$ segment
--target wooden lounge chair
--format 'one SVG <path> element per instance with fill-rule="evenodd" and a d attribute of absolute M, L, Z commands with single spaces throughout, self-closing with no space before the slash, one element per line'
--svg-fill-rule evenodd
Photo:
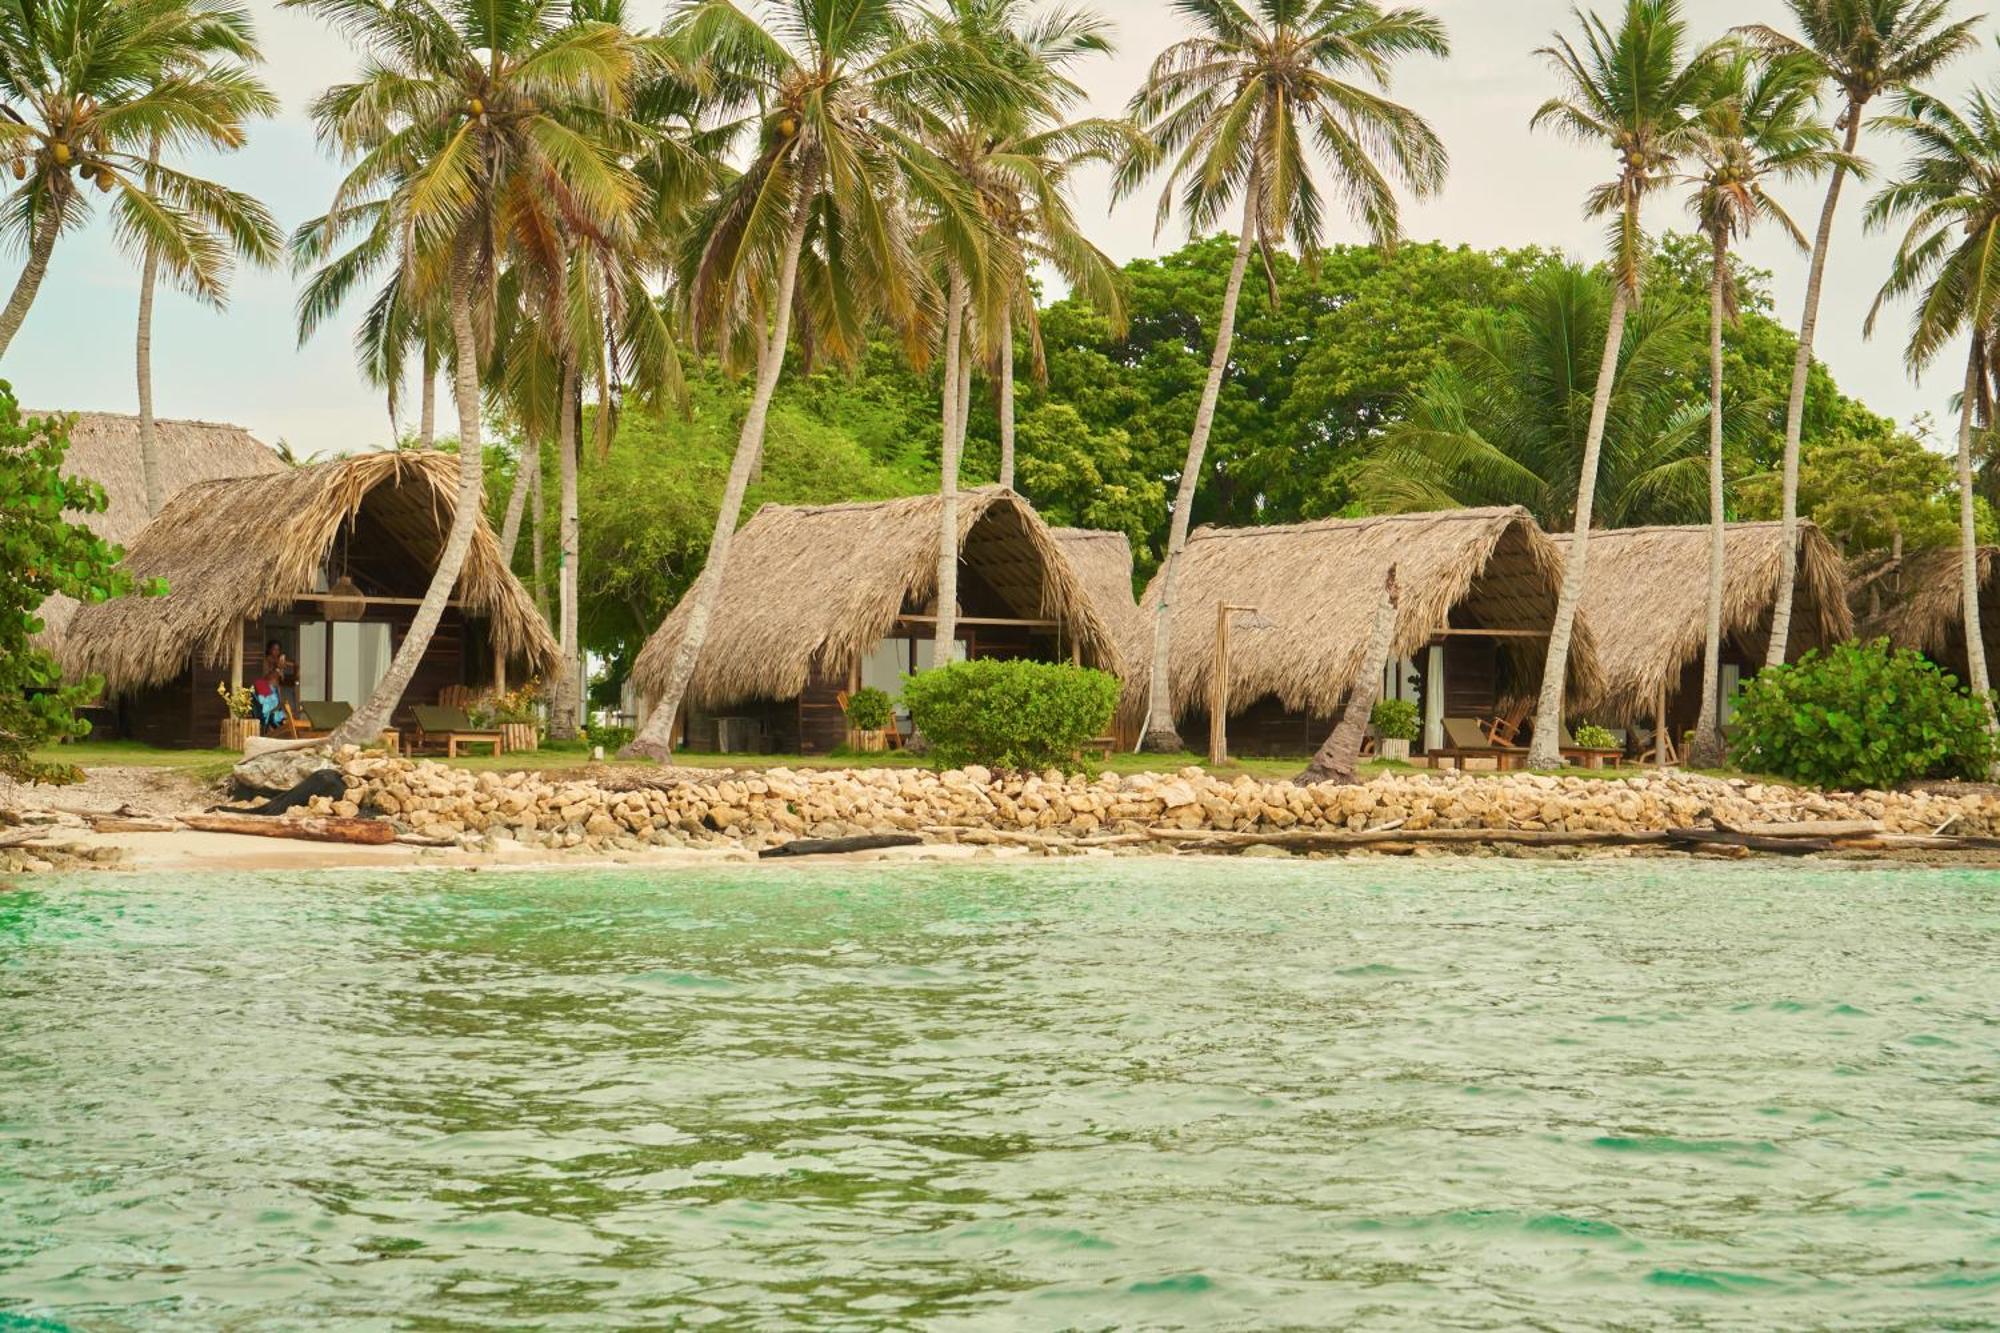
<path fill-rule="evenodd" d="M 1462 769 L 1466 760 L 1492 758 L 1500 771 L 1517 767 L 1528 752 L 1524 747 L 1491 743 L 1488 728 L 1475 718 L 1447 718 L 1441 720 L 1446 744 L 1429 752 L 1434 759 L 1451 759 Z"/>
<path fill-rule="evenodd" d="M 290 734 L 296 738 L 314 739 L 326 737 L 347 721 L 353 711 L 352 706 L 344 701 L 313 700 L 287 706 Z"/>
<path fill-rule="evenodd" d="M 1524 697 L 1515 701 L 1507 713 L 1495 717 L 1484 726 L 1486 744 L 1499 747 L 1517 747 L 1520 733 L 1534 707 L 1535 699 Z"/>
<path fill-rule="evenodd" d="M 462 710 L 438 705 L 415 705 L 412 710 L 417 722 L 416 749 L 432 749 L 442 746 L 448 758 L 457 758 L 462 746 L 490 746 L 495 757 L 502 753 L 502 734 L 498 731 L 484 730 L 475 728 Z"/>
<path fill-rule="evenodd" d="M 1560 753 L 1564 760 L 1575 763 L 1584 768 L 1594 770 L 1604 768 L 1606 761 L 1616 762 L 1623 754 L 1622 747 L 1595 748 L 1579 746 L 1569 727 L 1565 725 L 1560 731 Z"/>

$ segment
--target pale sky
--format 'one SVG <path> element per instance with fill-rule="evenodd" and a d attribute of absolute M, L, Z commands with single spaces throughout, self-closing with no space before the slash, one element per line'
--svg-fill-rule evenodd
<path fill-rule="evenodd" d="M 1405 210 L 1408 236 L 1484 247 L 1541 244 L 1589 258 L 1601 247 L 1601 225 L 1580 216 L 1584 190 L 1613 169 L 1611 154 L 1526 128 L 1530 115 L 1556 86 L 1535 50 L 1556 27 L 1575 29 L 1566 0 L 1428 0 L 1449 28 L 1455 52 L 1448 61 L 1409 64 L 1391 91 L 1434 123 L 1453 157 L 1443 195 Z M 305 453 L 378 446 L 389 438 L 385 406 L 355 372 L 349 339 L 358 308 L 298 349 L 289 272 L 241 274 L 228 312 L 217 314 L 165 290 L 155 309 L 155 409 L 160 415 L 230 421 Z M 137 286 L 134 267 L 115 250 L 103 218 L 62 239 L 39 297 L 0 372 L 31 407 L 134 411 L 133 328 Z M 219 177 L 264 199 L 287 229 L 324 208 L 338 177 L 337 165 L 315 145 L 305 109 L 312 96 L 353 69 L 351 52 L 323 23 L 265 0 L 251 0 L 268 58 L 264 76 L 285 104 L 282 118 L 255 126 L 245 150 L 211 167 Z M 1859 206 L 1872 187 L 1850 185 L 1834 244 L 1817 348 L 1845 389 L 1900 421 L 1926 409 L 1941 416 L 1962 375 L 1955 363 L 1936 366 L 1922 384 L 1912 383 L 1901 365 L 1902 311 L 1866 342 L 1860 325 L 1893 250 L 1893 237 L 1864 235 Z M 1170 7 L 1145 0 L 1095 0 L 1117 27 L 1119 53 L 1081 72 L 1098 112 L 1120 111 L 1156 50 L 1180 32 Z M 1100 245 L 1119 260 L 1176 249 L 1186 237 L 1176 226 L 1155 240 L 1151 192 L 1110 211 L 1102 178 L 1082 182 L 1078 207 Z M 1751 261 L 1775 272 L 1780 319 L 1795 326 L 1806 264 L 1768 227 L 1747 248 Z M 1781 0 L 1685 0 L 1691 27 L 1700 38 L 1744 22 L 1787 23 Z M 1956 95 L 2000 68 L 1990 43 L 1951 69 L 1935 90 Z M 1648 228 L 1687 227 L 1682 202 L 1662 197 L 1647 218 Z M 1821 189 L 1793 190 L 1786 204 L 1808 231 L 1816 218 Z M 1892 170 L 1898 146 L 1869 135 L 1862 150 Z M 665 12 L 665 0 L 640 0 L 634 17 L 645 21 Z M 20 256 L 0 255 L 0 281 L 11 287 Z M 1982 12 L 1978 0 L 1958 0 L 1959 14 Z M 1332 239 L 1357 239 L 1343 220 Z M 1617 0 L 1598 0 L 1609 15 Z"/>

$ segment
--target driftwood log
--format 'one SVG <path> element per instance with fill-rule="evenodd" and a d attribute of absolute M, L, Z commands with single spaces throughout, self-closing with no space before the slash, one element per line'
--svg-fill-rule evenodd
<path fill-rule="evenodd" d="M 888 848 L 922 845 L 926 841 L 924 837 L 914 834 L 883 834 L 824 839 L 801 839 L 762 849 L 758 854 L 760 858 L 767 859 L 839 854 Z"/>
<path fill-rule="evenodd" d="M 190 830 L 321 842 L 363 845 L 386 845 L 396 841 L 396 830 L 387 820 L 327 816 L 296 819 L 278 819 L 226 814 L 189 814 L 179 821 Z"/>

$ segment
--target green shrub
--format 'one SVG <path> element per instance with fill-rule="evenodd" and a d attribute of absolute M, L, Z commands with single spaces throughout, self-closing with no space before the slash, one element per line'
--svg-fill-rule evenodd
<path fill-rule="evenodd" d="M 1892 650 L 1886 640 L 1838 645 L 1823 655 L 1811 652 L 1794 665 L 1764 670 L 1745 685 L 1735 707 L 1735 759 L 1741 766 L 1832 789 L 1888 789 L 1914 778 L 1985 779 L 1997 753 L 1982 701 L 1960 689 L 1956 680 L 1913 650 Z"/>
<path fill-rule="evenodd" d="M 1413 740 L 1419 735 L 1419 711 L 1415 702 L 1401 699 L 1384 698 L 1377 701 L 1371 710 L 1370 723 L 1381 738 L 1393 740 Z"/>
<path fill-rule="evenodd" d="M 887 692 L 871 687 L 864 687 L 851 695 L 846 708 L 846 717 L 850 728 L 861 731 L 879 731 L 888 725 L 892 711 L 892 702 Z"/>
<path fill-rule="evenodd" d="M 601 746 L 607 756 L 614 755 L 633 740 L 635 733 L 634 728 L 627 726 L 599 725 L 586 728 L 585 735 L 588 745 Z"/>
<path fill-rule="evenodd" d="M 905 678 L 902 697 L 916 728 L 928 740 L 932 760 L 941 769 L 976 764 L 1000 770 L 1023 771 L 1075 765 L 1085 743 L 1107 730 L 1120 692 L 1117 681 L 1106 673 L 1070 665 L 986 659 L 954 664 Z"/>
<path fill-rule="evenodd" d="M 1619 748 L 1619 743 L 1615 733 L 1605 727 L 1593 724 L 1585 724 L 1578 727 L 1573 734 L 1578 748 L 1594 750 L 1611 750 Z"/>

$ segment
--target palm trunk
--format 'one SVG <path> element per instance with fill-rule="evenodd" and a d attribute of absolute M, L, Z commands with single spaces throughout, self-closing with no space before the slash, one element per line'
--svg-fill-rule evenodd
<path fill-rule="evenodd" d="M 533 596 L 542 619 L 546 622 L 551 618 L 544 573 L 544 523 L 545 509 L 542 456 L 538 445 L 531 461 L 532 468 L 530 505 L 531 517 L 531 567 Z"/>
<path fill-rule="evenodd" d="M 459 483 L 451 525 L 429 585 L 387 671 L 368 700 L 328 738 L 328 745 L 373 743 L 389 724 L 429 646 L 433 635 L 458 584 L 460 572 L 483 514 L 484 499 L 477 347 L 473 323 L 474 284 L 478 273 L 477 248 L 466 242 L 449 287 L 450 316 L 455 348 L 454 381 L 459 430 Z"/>
<path fill-rule="evenodd" d="M 1233 340 L 1237 307 L 1255 234 L 1258 182 L 1254 175 L 1248 183 L 1238 246 L 1225 292 L 1215 347 L 1191 435 L 1171 519 L 1168 546 L 1159 575 L 1147 722 L 1140 748 L 1157 753 L 1174 752 L 1184 748 L 1175 725 L 1169 685 L 1171 620 L 1178 563 L 1187 538 L 1193 501 Z"/>
<path fill-rule="evenodd" d="M 936 582 L 937 592 L 933 666 L 944 666 L 954 659 L 958 589 L 958 476 L 964 436 L 965 403 L 961 391 L 961 375 L 970 358 L 965 338 L 967 294 L 964 276 L 954 267 L 950 275 L 943 388 L 943 435 L 941 451 L 940 524 Z"/>
<path fill-rule="evenodd" d="M 816 187 L 815 173 L 800 177 L 776 295 L 773 325 L 724 491 L 703 572 L 689 594 L 693 599 L 687 626 L 669 665 L 668 677 L 644 729 L 620 754 L 664 761 L 670 756 L 672 731 L 689 682 L 706 641 L 715 600 L 726 573 L 729 555 L 750 475 L 762 451 L 770 405 L 781 376 L 789 336 L 794 292 Z"/>
<path fill-rule="evenodd" d="M 999 459 L 998 485 L 1013 490 L 1015 470 L 1015 401 L 1014 368 L 1013 313 L 1010 304 L 1000 325 L 999 334 L 1000 339 L 997 394 L 998 399 Z"/>
<path fill-rule="evenodd" d="M 1783 542 L 1795 556 L 1782 565 L 1765 665 L 1781 665 L 1785 660 L 1795 597 L 1798 538 L 1798 499 L 1803 416 L 1817 321 L 1834 221 L 1847 168 L 1836 162 L 1830 178 L 1812 254 L 1789 394 L 1783 462 L 1782 501 Z M 1864 104 L 1848 103 L 1843 151 L 1851 155 L 1857 146 Z"/>
<path fill-rule="evenodd" d="M 437 375 L 436 356 L 430 339 L 427 334 L 424 339 L 421 361 L 423 380 L 420 391 L 420 413 L 419 444 L 422 449 L 428 450 L 433 447 L 435 436 L 435 383 Z"/>
<path fill-rule="evenodd" d="M 562 653 L 559 675 L 550 692 L 549 733 L 556 740 L 575 739 L 579 726 L 581 664 L 577 630 L 579 585 L 578 568 L 580 533 L 578 510 L 578 373 L 573 359 L 565 355 L 560 373 L 558 447 L 560 491 L 558 578 L 558 639 Z"/>
<path fill-rule="evenodd" d="M 525 439 L 512 484 L 500 534 L 500 551 L 503 564 L 512 570 L 527 500 L 532 485 L 531 457 L 538 458 L 539 445 L 530 434 Z"/>
<path fill-rule="evenodd" d="M 154 415 L 151 368 L 152 321 L 159 258 L 153 247 L 148 246 L 142 262 L 135 343 L 140 450 L 145 498 L 149 517 L 157 515 L 166 501 L 165 486 Z M 157 166 L 160 152 L 159 136 L 155 135 L 150 145 L 148 167 Z"/>
<path fill-rule="evenodd" d="M 0 309 L 0 358 L 4 356 L 23 323 L 47 270 L 69 194 L 69 179 L 65 174 L 52 178 L 49 200 L 31 236 L 27 258 L 13 291 L 4 309 Z"/>
<path fill-rule="evenodd" d="M 1700 708 L 1694 741 L 1689 754 L 1689 765 L 1698 768 L 1720 768 L 1725 754 L 1719 718 L 1720 658 L 1725 557 L 1725 528 L 1723 454 L 1723 328 L 1727 274 L 1727 241 L 1718 233 L 1713 240 L 1713 268 L 1711 277 L 1709 495 L 1710 522 L 1708 582 Z"/>
<path fill-rule="evenodd" d="M 1350 785 L 1358 781 L 1359 754 L 1370 716 L 1377 700 L 1393 636 L 1395 617 L 1399 602 L 1396 566 L 1392 564 L 1386 575 L 1361 673 L 1351 688 L 1337 724 L 1303 773 L 1293 780 L 1300 786 L 1329 782 Z"/>
<path fill-rule="evenodd" d="M 1630 297 L 1623 283 L 1616 280 L 1580 471 L 1572 540 L 1549 640 L 1529 757 L 1531 768 L 1555 768 L 1561 765 L 1561 736 L 1567 668 L 1576 613 L 1585 584 L 1587 553 L 1602 442 L 1615 381 Z"/>
<path fill-rule="evenodd" d="M 1975 521 L 1975 498 L 1972 457 L 1973 427 L 1982 369 L 1981 338 L 1975 333 L 1966 373 L 1958 437 L 1957 470 L 1959 491 L 1962 610 L 1968 667 L 1968 686 L 1985 707 L 1989 730 L 2000 730 L 2000 719 L 1996 719 L 1985 652 L 1979 597 L 1978 559 L 1979 555 Z"/>

